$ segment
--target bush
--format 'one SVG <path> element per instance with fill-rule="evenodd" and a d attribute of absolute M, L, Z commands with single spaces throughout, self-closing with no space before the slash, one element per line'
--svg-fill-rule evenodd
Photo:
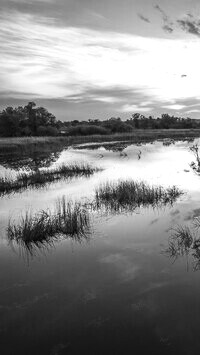
<path fill-rule="evenodd" d="M 68 135 L 71 136 L 88 135 L 93 135 L 98 134 L 103 135 L 111 133 L 110 130 L 103 127 L 98 126 L 94 125 L 78 125 L 74 127 L 70 127 L 68 131 Z"/>
<path fill-rule="evenodd" d="M 58 131 L 57 128 L 50 126 L 39 126 L 37 130 L 37 135 L 40 136 L 56 136 L 58 135 Z"/>
<path fill-rule="evenodd" d="M 129 124 L 125 123 L 120 120 L 110 120 L 103 123 L 103 127 L 107 130 L 108 130 L 112 133 L 116 133 L 129 132 L 133 130 L 133 127 Z"/>

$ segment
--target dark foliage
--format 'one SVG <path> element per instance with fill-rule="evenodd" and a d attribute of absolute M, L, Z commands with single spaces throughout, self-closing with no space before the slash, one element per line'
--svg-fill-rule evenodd
<path fill-rule="evenodd" d="M 47 135 L 54 136 L 58 135 L 57 125 L 55 116 L 48 112 L 45 108 L 41 107 L 36 107 L 36 104 L 33 102 L 29 102 L 26 106 L 22 107 L 20 106 L 16 108 L 8 107 L 1 112 L 0 113 L 0 136 L 6 137 L 27 136 L 43 136 Z"/>
<path fill-rule="evenodd" d="M 199 120 L 194 119 L 171 116 L 168 114 L 163 114 L 159 117 L 155 118 L 151 116 L 147 117 L 138 113 L 134 113 L 131 118 L 127 119 L 126 121 L 122 121 L 121 118 L 117 118 L 113 117 L 107 120 L 89 119 L 86 121 L 81 121 L 76 120 L 68 122 L 57 121 L 54 115 L 48 112 L 48 110 L 42 107 L 36 107 L 35 102 L 29 102 L 25 107 L 20 106 L 16 108 L 8 107 L 1 112 L 0 113 L 0 137 L 7 137 L 32 136 L 56 136 L 60 135 L 73 136 L 104 135 L 120 133 L 127 133 L 139 129 L 193 129 L 200 128 L 200 124 Z"/>

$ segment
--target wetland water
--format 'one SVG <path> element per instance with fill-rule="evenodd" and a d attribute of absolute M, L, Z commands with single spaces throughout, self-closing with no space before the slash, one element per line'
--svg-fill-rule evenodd
<path fill-rule="evenodd" d="M 180 141 L 169 145 L 158 142 L 140 145 L 118 144 L 72 147 L 49 157 L 24 159 L 16 161 L 8 160 L 0 166 L 1 177 L 6 174 L 15 176 L 17 169 L 23 170 L 40 167 L 53 168 L 63 163 L 85 162 L 102 169 L 91 176 L 58 181 L 40 189 L 31 189 L 2 196 L 0 204 L 0 345 L 0 355 L 47 355 L 80 354 L 95 355 L 150 354 L 155 355 L 166 354 L 195 355 L 200 353 L 199 329 L 200 325 L 200 272 L 195 266 L 196 259 L 189 253 L 175 260 L 165 253 L 173 227 L 192 224 L 192 218 L 200 216 L 200 176 L 189 167 L 194 158 L 189 148 L 193 143 Z M 161 208 L 143 207 L 137 208 L 132 212 L 105 213 L 105 211 L 92 211 L 92 226 L 88 237 L 78 242 L 70 238 L 58 238 L 55 242 L 36 249 L 32 256 L 24 247 L 8 241 L 6 230 L 10 218 L 17 223 L 24 212 L 28 210 L 32 213 L 53 208 L 57 199 L 63 196 L 67 199 L 85 204 L 94 198 L 96 188 L 102 182 L 131 179 L 165 187 L 176 185 L 184 192 L 173 205 L 168 205 Z"/>

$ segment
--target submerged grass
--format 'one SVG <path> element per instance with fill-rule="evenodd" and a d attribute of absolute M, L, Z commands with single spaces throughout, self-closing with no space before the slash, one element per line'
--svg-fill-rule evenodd
<path fill-rule="evenodd" d="M 73 164 L 69 165 L 61 165 L 60 167 L 50 170 L 40 170 L 34 171 L 30 173 L 18 173 L 17 178 L 13 179 L 9 177 L 0 177 L 0 196 L 11 192 L 20 190 L 25 189 L 32 186 L 38 187 L 43 186 L 48 183 L 50 183 L 60 179 L 65 179 L 73 177 L 82 176 L 89 176 L 95 172 L 99 171 L 100 169 L 92 167 L 88 164 Z"/>
<path fill-rule="evenodd" d="M 57 240 L 62 236 L 71 238 L 74 240 L 81 242 L 82 239 L 87 239 L 90 231 L 90 220 L 88 211 L 77 202 L 74 203 L 66 201 L 64 197 L 59 200 L 54 211 L 55 212 L 47 211 L 42 211 L 33 216 L 30 212 L 26 212 L 25 216 L 22 216 L 18 224 L 10 221 L 7 230 L 8 241 L 12 243 L 15 242 L 21 246 L 25 247 L 29 254 L 33 255 L 35 251 L 53 245 L 55 240 Z"/>
<path fill-rule="evenodd" d="M 137 182 L 130 180 L 125 180 L 127 181 L 109 182 L 99 186 L 96 190 L 95 195 L 95 203 L 98 209 L 104 207 L 108 210 L 114 211 L 133 210 L 139 207 L 144 206 L 160 207 L 163 205 L 171 204 L 183 193 L 178 188 L 174 186 L 166 189 L 160 186 L 150 186 L 144 182 Z"/>

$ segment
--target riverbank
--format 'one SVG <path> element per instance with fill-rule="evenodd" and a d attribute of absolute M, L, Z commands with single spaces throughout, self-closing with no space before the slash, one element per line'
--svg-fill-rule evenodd
<path fill-rule="evenodd" d="M 51 152 L 71 146 L 71 145 L 87 143 L 105 142 L 116 141 L 130 141 L 133 143 L 137 143 L 153 141 L 160 139 L 165 139 L 165 138 L 177 140 L 197 138 L 200 137 L 200 129 L 164 129 L 162 130 L 136 130 L 130 133 L 121 133 L 109 135 L 101 135 L 79 136 L 75 136 L 43 137 L 22 137 L 4 138 L 0 138 L 0 156 L 10 155 L 11 154 L 16 155 L 20 154 L 25 155 L 44 152 Z"/>

